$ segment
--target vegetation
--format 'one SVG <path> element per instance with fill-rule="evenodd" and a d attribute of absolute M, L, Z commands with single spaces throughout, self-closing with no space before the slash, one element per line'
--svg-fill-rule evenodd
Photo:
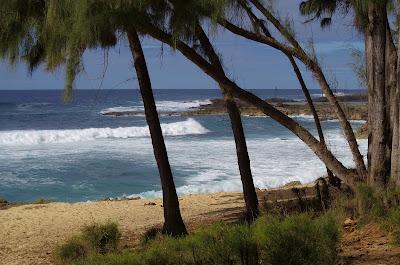
<path fill-rule="evenodd" d="M 394 236 L 394 242 L 400 243 L 400 231 L 398 227 L 399 199 L 397 189 L 400 184 L 400 122 L 399 118 L 400 86 L 400 71 L 399 40 L 393 40 L 392 31 L 399 30 L 389 23 L 390 12 L 397 1 L 377 0 L 372 1 L 344 0 L 330 1 L 314 0 L 304 1 L 300 7 L 304 15 L 319 18 L 324 26 L 328 25 L 334 12 L 352 10 L 357 27 L 365 37 L 365 51 L 366 69 L 359 69 L 361 76 L 366 70 L 369 102 L 368 131 L 369 140 L 368 166 L 364 161 L 351 125 L 323 70 L 312 47 L 308 49 L 301 44 L 287 20 L 282 20 L 278 13 L 268 1 L 250 0 L 193 0 L 189 1 L 171 0 L 156 1 L 86 0 L 79 1 L 59 0 L 10 0 L 0 2 L 0 57 L 12 64 L 24 61 L 32 72 L 41 63 L 50 71 L 65 67 L 65 98 L 71 99 L 75 78 L 83 69 L 83 54 L 90 49 L 107 49 L 121 42 L 128 42 L 134 61 L 135 70 L 143 100 L 163 192 L 164 225 L 162 231 L 166 235 L 179 236 L 188 234 L 180 212 L 179 202 L 155 104 L 150 77 L 141 45 L 141 36 L 151 37 L 179 52 L 218 84 L 223 94 L 231 121 L 246 206 L 246 218 L 253 224 L 235 225 L 219 224 L 196 232 L 186 237 L 176 238 L 162 236 L 150 241 L 136 251 L 107 254 L 117 250 L 119 232 L 115 225 L 87 227 L 81 235 L 72 239 L 59 249 L 58 256 L 61 263 L 79 262 L 83 264 L 259 264 L 334 264 L 337 259 L 336 247 L 339 240 L 339 224 L 332 215 L 314 216 L 310 214 L 295 215 L 284 218 L 270 216 L 256 219 L 259 213 L 257 195 L 255 190 L 241 117 L 235 99 L 245 102 L 261 111 L 289 130 L 306 144 L 324 163 L 333 182 L 336 177 L 350 186 L 356 196 L 338 203 L 347 204 L 346 209 L 365 222 L 381 220 Z M 314 117 L 319 139 L 295 120 L 283 113 L 274 106 L 241 87 L 228 74 L 208 34 L 204 29 L 206 25 L 228 31 L 247 40 L 277 49 L 287 58 L 297 77 Z M 297 64 L 302 64 L 314 77 L 336 114 L 352 155 L 355 169 L 345 167 L 331 151 L 327 143 L 306 84 Z M 388 176 L 392 176 L 395 186 L 391 186 Z"/>
<path fill-rule="evenodd" d="M 337 248 L 340 237 L 340 221 L 332 214 L 328 214 L 318 217 L 310 213 L 294 215 L 284 218 L 276 216 L 265 216 L 258 219 L 252 225 L 242 224 L 229 224 L 219 223 L 196 231 L 188 236 L 180 238 L 159 235 L 153 240 L 148 241 L 136 249 L 110 253 L 106 255 L 88 251 L 81 251 L 85 244 L 78 240 L 70 241 L 62 247 L 72 254 L 73 259 L 63 259 L 65 264 L 122 264 L 178 264 L 184 265 L 195 264 L 244 264 L 273 264 L 335 264 L 338 258 Z"/>
<path fill-rule="evenodd" d="M 321 25 L 326 26 L 330 24 L 335 13 L 341 11 L 346 14 L 353 10 L 355 24 L 360 32 L 364 35 L 365 43 L 365 67 L 356 67 L 357 75 L 363 79 L 368 87 L 369 103 L 369 138 L 368 161 L 369 182 L 383 189 L 388 181 L 388 176 L 400 180 L 399 125 L 399 111 L 400 99 L 399 95 L 400 85 L 400 59 L 398 45 L 400 39 L 393 38 L 398 32 L 398 23 L 400 16 L 400 6 L 398 1 L 386 0 L 373 1 L 369 0 L 362 1 L 346 0 L 331 1 L 309 0 L 302 2 L 300 9 L 304 15 L 310 16 L 312 20 L 321 18 Z M 359 61 L 364 55 L 356 54 Z M 392 25 L 393 16 L 398 21 Z M 363 78 L 366 71 L 366 79 Z"/>
<path fill-rule="evenodd" d="M 117 250 L 120 237 L 120 233 L 118 227 L 115 223 L 108 223 L 103 225 L 96 225 L 88 226 L 82 229 L 81 234 L 70 239 L 56 250 L 56 257 L 57 263 L 62 264 L 67 264 L 79 260 L 81 260 L 92 254 L 99 254 L 103 255 L 107 253 L 114 252 Z"/>

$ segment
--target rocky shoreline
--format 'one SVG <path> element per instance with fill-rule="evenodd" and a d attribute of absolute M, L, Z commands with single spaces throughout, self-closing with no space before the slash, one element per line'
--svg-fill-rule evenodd
<path fill-rule="evenodd" d="M 287 115 L 291 116 L 302 115 L 312 115 L 311 111 L 306 102 L 282 101 L 272 100 L 266 100 Z M 189 116 L 204 115 L 222 115 L 226 114 L 226 110 L 224 102 L 222 99 L 213 99 L 211 104 L 202 106 L 201 107 L 177 114 Z M 341 104 L 348 118 L 352 120 L 367 120 L 367 107 L 366 102 L 342 102 Z M 319 115 L 321 120 L 336 119 L 337 115 L 335 111 L 328 102 L 316 102 L 315 106 Z M 259 110 L 242 101 L 237 100 L 237 103 L 243 115 L 248 116 L 264 116 L 264 114 Z"/>
<path fill-rule="evenodd" d="M 358 95 L 353 95 L 339 96 L 338 99 L 346 115 L 349 120 L 362 120 L 366 121 L 368 116 L 366 95 L 362 94 Z M 223 99 L 212 99 L 210 104 L 202 105 L 196 108 L 192 108 L 186 111 L 180 112 L 159 113 L 162 115 L 175 116 L 191 116 L 214 115 L 227 115 L 225 104 Z M 291 116 L 312 115 L 311 111 L 308 105 L 305 101 L 297 101 L 278 98 L 267 99 L 266 101 L 274 106 L 286 115 Z M 334 109 L 329 102 L 326 102 L 326 98 L 323 97 L 314 99 L 314 104 L 321 120 L 332 120 L 337 119 L 337 115 Z M 240 100 L 236 100 L 241 112 L 245 116 L 266 116 L 260 110 Z M 112 111 L 103 113 L 101 114 L 105 116 L 115 116 L 113 117 L 128 116 L 143 115 L 143 112 L 133 111 Z M 356 137 L 360 139 L 367 139 L 367 125 L 365 124 L 356 131 Z"/>
<path fill-rule="evenodd" d="M 176 112 L 160 113 L 161 115 L 176 116 L 174 115 L 188 116 L 211 115 L 226 115 L 226 109 L 223 99 L 213 99 L 210 104 L 204 105 L 181 112 Z M 303 115 L 312 115 L 312 114 L 306 102 L 293 101 L 282 99 L 270 99 L 266 101 L 273 105 L 285 114 L 290 116 Z M 342 101 L 341 104 L 349 120 L 367 120 L 367 105 L 365 101 Z M 325 102 L 321 99 L 315 99 L 315 106 L 319 115 L 321 120 L 338 119 L 335 110 L 331 107 L 330 103 Z M 256 108 L 240 100 L 236 100 L 243 116 L 265 116 L 262 112 Z M 112 116 L 116 117 L 123 116 L 129 116 L 142 115 L 142 112 L 134 111 L 109 111 L 101 114 L 105 116 Z"/>

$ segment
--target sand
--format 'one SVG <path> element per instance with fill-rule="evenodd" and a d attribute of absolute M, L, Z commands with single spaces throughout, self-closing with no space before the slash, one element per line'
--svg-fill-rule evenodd
<path fill-rule="evenodd" d="M 160 198 L 152 200 L 114 201 L 105 201 L 90 203 L 77 203 L 73 204 L 63 203 L 36 204 L 17 206 L 4 210 L 0 210 L 0 265 L 27 265 L 52 264 L 54 251 L 56 247 L 70 237 L 78 233 L 83 226 L 98 223 L 105 223 L 109 221 L 118 222 L 122 233 L 122 248 L 136 245 L 145 231 L 150 228 L 162 224 L 163 218 L 163 211 Z M 400 264 L 400 247 L 394 247 L 391 243 L 391 236 L 380 229 L 378 224 L 370 224 L 359 228 L 354 221 L 349 225 L 345 222 L 339 251 L 342 261 L 338 264 L 355 265 Z M 243 198 L 241 193 L 217 193 L 213 194 L 184 196 L 180 200 L 183 217 L 190 231 L 200 226 L 209 224 L 218 221 L 236 221 L 243 210 Z M 144 205 L 149 203 L 154 203 L 157 205 Z"/>
<path fill-rule="evenodd" d="M 104 223 L 110 221 L 118 223 L 122 233 L 122 246 L 131 246 L 135 244 L 147 229 L 157 225 L 161 225 L 163 220 L 163 211 L 161 199 L 144 200 L 118 201 L 105 201 L 89 203 L 77 203 L 73 204 L 61 203 L 36 204 L 17 206 L 4 210 L 0 210 L 0 265 L 25 265 L 52 264 L 53 254 L 55 247 L 77 233 L 84 226 L 96 223 Z M 241 193 L 216 193 L 218 194 L 197 195 L 185 196 L 180 198 L 181 209 L 184 220 L 190 229 L 219 220 L 234 220 L 243 210 L 243 199 Z M 151 202 L 157 205 L 144 205 Z"/>

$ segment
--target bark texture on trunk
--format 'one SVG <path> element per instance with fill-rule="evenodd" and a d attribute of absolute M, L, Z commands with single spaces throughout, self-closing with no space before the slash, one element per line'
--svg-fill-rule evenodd
<path fill-rule="evenodd" d="M 393 114 L 393 138 L 392 145 L 391 166 L 391 174 L 392 180 L 397 184 L 395 185 L 400 186 L 400 114 L 400 92 L 399 94 L 400 88 L 400 83 L 398 80 L 398 86 L 397 91 L 395 96 L 397 101 L 395 106 L 396 106 Z M 398 69 L 399 79 L 400 81 L 400 72 Z M 398 67 L 399 65 L 400 67 L 400 61 L 399 63 Z"/>
<path fill-rule="evenodd" d="M 246 206 L 246 219 L 250 222 L 254 221 L 258 217 L 259 213 L 259 206 L 258 199 L 253 180 L 250 164 L 250 159 L 248 153 L 246 140 L 241 119 L 241 114 L 239 109 L 233 97 L 229 92 L 224 89 L 224 98 L 226 106 L 230 119 L 235 142 L 236 146 L 236 150 L 237 158 L 243 189 L 244 198 Z"/>
<path fill-rule="evenodd" d="M 127 32 L 130 48 L 134 59 L 134 63 L 144 105 L 146 119 L 149 127 L 154 153 L 158 168 L 162 186 L 163 196 L 164 221 L 163 232 L 173 236 L 178 236 L 188 234 L 181 216 L 178 198 L 169 161 L 160 123 L 153 94 L 150 77 L 148 72 L 147 65 L 139 37 L 135 30 L 131 30 Z"/>
<path fill-rule="evenodd" d="M 386 185 L 388 173 L 387 166 L 387 145 L 389 136 L 388 133 L 388 122 L 386 102 L 386 42 L 387 36 L 386 32 L 387 28 L 386 17 L 386 5 L 378 4 L 370 4 L 368 11 L 368 24 L 366 30 L 366 47 L 368 83 L 368 112 L 369 136 L 368 161 L 369 169 L 368 182 L 382 190 Z"/>
<path fill-rule="evenodd" d="M 391 165 L 391 176 L 396 185 L 400 187 L 400 46 L 398 46 L 397 55 L 397 82 L 396 91 L 392 99 L 393 104 L 392 108 L 393 136 L 392 146 Z M 400 7 L 399 5 L 397 10 L 398 14 L 398 19 L 400 19 Z M 400 45 L 400 34 L 398 34 L 398 45 Z"/>
<path fill-rule="evenodd" d="M 386 54 L 385 58 L 386 62 L 385 66 L 386 76 L 386 106 L 386 115 L 387 119 L 386 130 L 387 137 L 386 148 L 385 166 L 388 177 L 391 172 L 391 160 L 393 141 L 394 127 L 396 110 L 396 106 L 397 98 L 396 100 L 397 82 L 397 50 L 394 44 L 393 37 L 391 31 L 390 25 L 388 19 L 386 19 L 386 28 L 387 26 L 386 35 Z"/>
<path fill-rule="evenodd" d="M 238 86 L 207 61 L 192 48 L 181 41 L 175 41 L 171 35 L 157 28 L 148 25 L 148 34 L 154 38 L 175 48 L 181 52 L 184 56 L 195 64 L 205 73 L 217 82 L 225 86 L 234 97 L 245 101 L 254 106 L 289 130 L 310 147 L 310 148 L 325 164 L 334 174 L 353 187 L 355 186 L 355 181 L 359 180 L 356 173 L 352 170 L 348 169 L 327 149 L 325 145 L 321 144 L 314 136 L 295 121 L 265 101 Z"/>
<path fill-rule="evenodd" d="M 243 189 L 244 198 L 246 206 L 246 219 L 250 222 L 254 221 L 259 214 L 259 206 L 258 199 L 254 184 L 246 140 L 241 118 L 241 114 L 233 96 L 221 82 L 219 85 L 224 97 L 225 104 L 228 112 L 235 141 L 237 158 Z M 225 75 L 223 67 L 219 58 L 208 38 L 201 26 L 197 25 L 196 34 L 204 51 L 212 65 L 218 69 L 221 73 Z"/>

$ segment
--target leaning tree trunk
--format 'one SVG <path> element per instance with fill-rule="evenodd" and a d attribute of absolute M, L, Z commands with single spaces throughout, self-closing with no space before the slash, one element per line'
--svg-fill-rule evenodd
<path fill-rule="evenodd" d="M 248 152 L 247 145 L 241 118 L 241 114 L 233 96 L 231 94 L 221 82 L 219 85 L 223 94 L 225 103 L 230 120 L 236 146 L 236 150 L 237 158 L 241 179 L 243 189 L 243 193 L 246 206 L 246 215 L 245 217 L 247 221 L 251 222 L 255 220 L 259 214 L 259 206 L 258 199 L 254 184 Z M 222 73 L 224 72 L 221 62 L 218 56 L 201 26 L 197 25 L 196 34 L 204 51 L 212 64 Z"/>
<path fill-rule="evenodd" d="M 346 116 L 346 115 L 330 87 L 330 86 L 318 62 L 308 55 L 304 50 L 299 43 L 291 33 L 289 29 L 285 26 L 263 5 L 261 1 L 257 0 L 249 0 L 265 17 L 287 40 L 293 47 L 293 49 L 289 48 L 293 54 L 292 56 L 296 57 L 306 65 L 313 74 L 321 89 L 324 93 L 327 99 L 332 105 L 337 115 L 345 137 L 349 145 L 359 176 L 358 180 L 364 180 L 367 176 L 367 172 L 362 155 L 361 155 L 355 135 L 351 125 Z M 249 34 L 242 34 L 244 33 L 242 29 L 238 29 L 230 23 L 223 23 L 223 26 L 232 32 L 250 39 L 254 39 L 254 36 L 249 36 Z M 276 41 L 278 40 L 269 38 L 261 41 L 261 42 L 274 47 L 278 46 L 279 48 L 288 48 L 286 45 L 281 45 L 283 44 Z"/>
<path fill-rule="evenodd" d="M 155 158 L 156 159 L 161 181 L 163 196 L 164 221 L 163 232 L 173 236 L 177 236 L 187 234 L 187 231 L 181 216 L 178 199 L 172 173 L 162 132 L 154 98 L 150 79 L 145 58 L 139 37 L 135 30 L 131 30 L 127 33 L 131 51 L 134 58 L 134 63 L 144 105 L 146 119 L 148 124 L 151 136 Z"/>
<path fill-rule="evenodd" d="M 172 35 L 165 32 L 147 22 L 147 34 L 160 41 L 178 50 L 188 59 L 198 66 L 202 71 L 213 79 L 218 83 L 223 85 L 234 97 L 242 100 L 252 105 L 288 129 L 303 141 L 325 164 L 333 173 L 344 181 L 353 188 L 355 187 L 358 176 L 354 171 L 347 168 L 327 149 L 326 145 L 322 145 L 312 134 L 295 121 L 265 101 L 251 93 L 241 88 L 203 58 L 195 49 L 190 47 L 182 41 L 175 40 Z"/>
<path fill-rule="evenodd" d="M 386 64 L 385 60 L 386 52 L 386 6 L 382 4 L 371 4 L 368 10 L 368 17 L 369 21 L 366 30 L 366 52 L 368 83 L 368 118 L 369 132 L 368 163 L 369 169 L 368 182 L 380 189 L 384 188 L 387 180 L 386 150 L 388 138 L 388 132 L 387 127 L 388 119 L 386 111 L 386 69 Z"/>
<path fill-rule="evenodd" d="M 288 58 L 290 62 L 298 80 L 301 86 L 301 88 L 306 99 L 313 116 L 316 127 L 319 137 L 321 144 L 326 145 L 324 134 L 322 128 L 319 117 L 312 99 L 305 82 L 300 70 L 295 60 L 292 55 L 281 49 L 277 49 L 285 54 Z M 250 19 L 253 25 L 255 32 L 261 31 L 266 37 L 273 37 L 265 25 L 264 22 L 259 19 L 248 6 L 246 2 L 240 2 L 242 8 L 244 8 Z M 330 184 L 339 187 L 340 185 L 340 179 L 336 178 L 331 171 L 327 167 L 327 173 L 329 180 Z"/>
<path fill-rule="evenodd" d="M 319 116 L 316 109 L 308 89 L 299 68 L 293 57 L 288 54 L 286 54 L 293 68 L 299 82 L 301 86 L 301 88 L 306 99 L 313 116 L 316 127 L 321 144 L 326 145 L 326 143 L 323 131 L 319 117 Z M 331 185 L 338 186 L 340 186 L 340 179 L 336 178 L 333 174 L 332 171 L 327 168 L 327 172 L 329 181 Z"/>

